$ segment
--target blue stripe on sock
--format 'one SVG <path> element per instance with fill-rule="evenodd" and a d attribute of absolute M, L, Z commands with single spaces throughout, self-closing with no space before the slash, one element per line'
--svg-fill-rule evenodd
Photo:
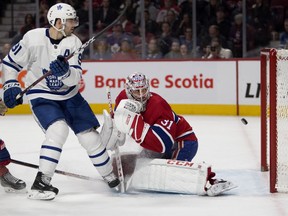
<path fill-rule="evenodd" d="M 47 160 L 54 163 L 58 164 L 58 160 L 45 156 L 40 156 L 40 159 Z"/>
<path fill-rule="evenodd" d="M 104 165 L 107 164 L 110 159 L 110 157 L 108 157 L 107 160 L 102 163 L 98 164 L 92 164 L 96 167 L 99 167 Z"/>
<path fill-rule="evenodd" d="M 94 158 L 98 157 L 102 155 L 106 152 L 106 147 L 103 151 L 95 155 L 91 155 L 91 157 L 89 154 L 89 158 Z"/>
<path fill-rule="evenodd" d="M 46 145 L 42 145 L 41 149 L 42 148 L 44 148 L 57 151 L 61 153 L 62 151 L 62 149 L 60 148 L 55 147 Z"/>

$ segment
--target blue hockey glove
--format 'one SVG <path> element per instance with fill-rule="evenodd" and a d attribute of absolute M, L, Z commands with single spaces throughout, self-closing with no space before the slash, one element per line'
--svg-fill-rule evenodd
<path fill-rule="evenodd" d="M 5 81 L 3 89 L 4 93 L 3 94 L 4 98 L 4 102 L 7 107 L 9 108 L 13 108 L 18 105 L 23 103 L 23 99 L 22 97 L 17 100 L 16 99 L 17 95 L 22 92 L 21 91 L 21 90 L 19 82 L 16 80 L 10 80 L 6 82 Z"/>
<path fill-rule="evenodd" d="M 62 55 L 58 55 L 56 60 L 52 61 L 50 64 L 50 69 L 53 75 L 55 75 L 60 80 L 67 78 L 70 74 L 69 65 L 68 61 Z"/>

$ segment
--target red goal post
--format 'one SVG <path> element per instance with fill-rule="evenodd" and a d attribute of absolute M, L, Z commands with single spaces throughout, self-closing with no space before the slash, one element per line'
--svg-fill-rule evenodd
<path fill-rule="evenodd" d="M 261 72 L 261 171 L 270 171 L 270 192 L 288 192 L 288 50 L 266 49 L 261 50 L 261 66 L 260 64 Z"/>

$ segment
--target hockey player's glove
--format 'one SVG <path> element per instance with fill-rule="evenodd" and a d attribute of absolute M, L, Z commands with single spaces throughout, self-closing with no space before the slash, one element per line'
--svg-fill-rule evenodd
<path fill-rule="evenodd" d="M 58 55 L 56 60 L 52 61 L 50 64 L 50 69 L 53 75 L 54 75 L 60 80 L 62 80 L 66 78 L 70 75 L 69 64 L 67 60 L 66 60 L 64 56 L 60 55 Z"/>
<path fill-rule="evenodd" d="M 123 133 L 127 134 L 133 138 L 136 142 L 140 144 L 144 141 L 145 137 L 147 134 L 150 127 L 150 125 L 149 124 L 145 122 L 140 112 L 142 109 L 142 104 L 139 102 L 134 100 L 128 99 L 122 99 L 118 105 L 115 112 L 114 111 L 114 116 L 115 124 L 119 131 Z"/>
<path fill-rule="evenodd" d="M 3 92 L 4 97 L 4 101 L 5 105 L 9 108 L 13 108 L 18 105 L 23 103 L 23 99 L 22 97 L 17 100 L 16 99 L 17 95 L 22 92 L 21 91 L 21 90 L 19 82 L 16 80 L 10 80 L 6 82 L 5 81 L 3 89 L 4 93 Z"/>

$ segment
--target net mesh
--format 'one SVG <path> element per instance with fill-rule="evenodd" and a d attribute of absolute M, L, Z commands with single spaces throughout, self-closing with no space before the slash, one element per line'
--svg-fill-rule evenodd
<path fill-rule="evenodd" d="M 276 184 L 276 188 L 278 192 L 288 192 L 288 50 L 277 50 L 276 59 L 276 87 L 277 91 L 276 100 L 277 131 L 276 137 L 277 159 L 276 157 L 277 165 Z"/>

